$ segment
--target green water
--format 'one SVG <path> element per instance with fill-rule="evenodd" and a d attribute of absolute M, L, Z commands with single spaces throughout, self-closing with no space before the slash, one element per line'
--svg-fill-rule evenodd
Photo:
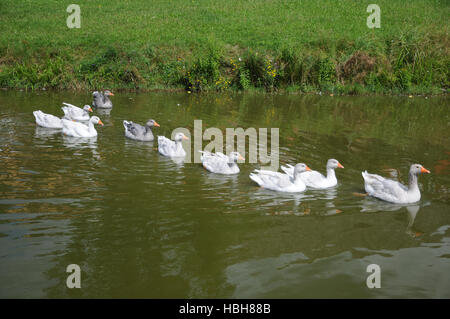
<path fill-rule="evenodd" d="M 37 109 L 60 116 L 62 101 L 82 106 L 91 101 L 90 93 L 31 93 L 2 91 L 0 95 L 0 297 L 89 298 L 98 297 L 137 298 L 315 298 L 450 297 L 450 178 L 449 97 L 347 97 L 243 94 L 229 95 L 191 95 L 183 93 L 117 93 L 113 98 L 114 107 L 110 114 L 97 114 L 106 125 L 98 128 L 99 136 L 91 142 L 81 142 L 36 127 L 32 111 Z M 209 173 L 198 164 L 176 163 L 157 154 L 157 143 L 136 142 L 125 138 L 122 123 L 124 119 L 142 122 L 154 118 L 162 127 L 154 129 L 156 134 L 169 136 L 176 127 L 193 128 L 195 119 L 203 120 L 203 128 L 216 127 L 222 130 L 235 127 L 280 128 L 280 164 L 303 162 L 324 173 L 327 158 L 337 158 L 346 167 L 337 171 L 338 187 L 325 191 L 307 191 L 302 194 L 282 194 L 261 189 L 248 178 L 249 173 L 260 166 L 257 162 L 240 164 L 241 172 L 235 176 L 222 176 Z M 410 163 L 422 163 L 432 173 L 418 177 L 423 199 L 415 205 L 403 207 L 356 195 L 364 192 L 361 170 L 389 176 L 391 169 L 397 169 L 401 181 L 406 183 Z M 80 290 L 66 288 L 66 266 L 77 263 L 82 269 Z M 366 286 L 367 266 L 374 263 L 381 267 L 381 288 L 370 289 Z"/>

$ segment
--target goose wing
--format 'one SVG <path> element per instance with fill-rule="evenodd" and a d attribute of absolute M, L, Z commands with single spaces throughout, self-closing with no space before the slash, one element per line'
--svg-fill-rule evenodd
<path fill-rule="evenodd" d="M 366 171 L 362 173 L 365 183 L 365 189 L 368 194 L 372 196 L 377 197 L 384 200 L 392 202 L 396 202 L 405 195 L 408 189 L 407 187 L 396 181 L 388 179 L 376 174 L 370 174 Z"/>
<path fill-rule="evenodd" d="M 203 166 L 208 170 L 215 173 L 224 173 L 227 171 L 229 158 L 225 155 L 221 153 L 215 153 L 203 152 L 201 158 Z"/>
<path fill-rule="evenodd" d="M 62 104 L 66 106 L 67 107 L 71 108 L 82 109 L 77 106 L 73 105 L 69 103 L 63 102 Z"/>
<path fill-rule="evenodd" d="M 326 179 L 327 178 L 320 173 L 320 172 L 313 170 L 309 171 L 301 172 L 300 177 L 304 183 L 308 186 L 313 187 L 320 187 L 321 183 L 323 183 Z"/>
<path fill-rule="evenodd" d="M 32 112 L 35 117 L 36 123 L 40 126 L 50 128 L 62 128 L 62 124 L 61 119 L 51 114 L 47 114 L 39 110 Z"/>
<path fill-rule="evenodd" d="M 163 136 L 158 136 L 158 150 L 162 155 L 167 156 L 171 156 L 175 148 L 175 142 Z"/>
<path fill-rule="evenodd" d="M 255 170 L 255 173 L 250 174 L 250 178 L 263 187 L 270 189 L 277 190 L 281 190 L 292 185 L 292 183 L 288 175 L 277 172 L 270 171 L 264 170 Z"/>
<path fill-rule="evenodd" d="M 62 107 L 62 109 L 65 114 L 65 117 L 69 119 L 75 120 L 79 120 L 83 121 L 85 120 L 89 120 L 89 116 L 90 115 L 86 114 L 85 110 L 74 105 L 64 102 L 62 103 L 66 106 Z"/>
<path fill-rule="evenodd" d="M 125 130 L 126 135 L 131 135 L 131 137 L 142 138 L 146 130 L 145 129 L 142 125 L 135 123 L 131 121 L 125 121 L 124 119 L 123 123 Z"/>
<path fill-rule="evenodd" d="M 63 127 L 63 133 L 67 135 L 78 137 L 85 137 L 90 136 L 88 126 L 82 123 L 76 122 L 70 120 L 62 119 Z"/>
<path fill-rule="evenodd" d="M 286 166 L 281 166 L 281 170 L 285 172 L 285 173 L 291 177 L 293 177 L 294 171 L 294 166 L 293 166 L 289 164 L 284 165 Z"/>

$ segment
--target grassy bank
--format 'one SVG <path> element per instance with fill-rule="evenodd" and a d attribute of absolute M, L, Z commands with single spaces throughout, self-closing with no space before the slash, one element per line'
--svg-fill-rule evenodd
<path fill-rule="evenodd" d="M 448 24 L 450 5 L 449 1 L 423 0 L 376 0 L 381 9 L 381 29 L 369 29 L 366 24 L 368 1 L 341 0 L 305 1 L 260 0 L 246 1 L 233 0 L 223 1 L 131 1 L 121 0 L 99 1 L 76 1 L 81 6 L 81 29 L 70 29 L 66 26 L 67 6 L 75 1 L 26 1 L 3 0 L 0 5 L 0 87 L 36 89 L 46 88 L 65 89 L 169 89 L 178 88 L 192 91 L 236 89 L 241 90 L 259 89 L 269 91 L 282 90 L 307 92 L 324 91 L 336 93 L 441 93 L 450 87 L 449 73 L 450 67 Z"/>

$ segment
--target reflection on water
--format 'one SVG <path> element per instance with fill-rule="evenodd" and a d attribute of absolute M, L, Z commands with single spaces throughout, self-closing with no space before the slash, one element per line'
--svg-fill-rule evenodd
<path fill-rule="evenodd" d="M 366 196 L 361 200 L 360 204 L 361 208 L 361 212 L 375 212 L 392 211 L 396 211 L 402 208 L 407 206 L 407 204 L 398 204 L 387 202 L 368 196 Z"/>
<path fill-rule="evenodd" d="M 59 104 L 62 100 L 82 105 L 91 100 L 91 94 L 0 92 L 0 157 L 4 166 L 0 173 L 0 297 L 137 297 L 166 298 L 263 297 L 273 298 L 320 297 L 450 297 L 449 257 L 450 233 L 448 98 L 360 97 L 321 97 L 317 96 L 241 94 L 223 95 L 188 95 L 183 93 L 115 94 L 113 110 L 95 110 L 106 126 L 97 127 L 98 137 L 91 139 L 80 139 L 63 136 L 60 132 L 36 127 L 32 113 L 37 107 L 46 113 L 60 114 Z M 325 190 L 310 190 L 297 194 L 279 193 L 259 188 L 247 175 L 264 164 L 239 163 L 241 173 L 234 175 L 211 174 L 200 165 L 163 157 L 157 152 L 157 142 L 137 142 L 125 138 L 122 123 L 124 119 L 142 123 L 153 117 L 161 125 L 155 135 L 171 136 L 173 129 L 183 127 L 192 132 L 194 119 L 202 119 L 204 128 L 217 127 L 224 132 L 227 127 L 280 128 L 280 164 L 303 162 L 320 170 L 328 158 L 338 158 L 346 167 L 337 173 L 338 186 Z M 415 162 L 421 163 L 433 173 L 419 178 L 423 200 L 413 205 L 400 206 L 353 194 L 365 192 L 361 171 L 366 170 L 400 180 L 406 180 L 409 165 Z M 79 264 L 84 274 L 81 289 L 74 291 L 66 289 L 66 266 L 73 263 Z M 382 270 L 382 289 L 370 290 L 365 286 L 366 266 L 371 263 L 378 263 Z"/>
<path fill-rule="evenodd" d="M 361 202 L 361 212 L 371 212 L 369 213 L 378 212 L 382 212 L 407 211 L 407 220 L 408 220 L 405 232 L 412 237 L 418 237 L 423 235 L 422 231 L 415 230 L 414 226 L 414 222 L 418 213 L 422 207 L 430 206 L 430 202 L 423 202 L 411 204 L 397 204 L 385 202 L 380 200 L 369 197 L 365 197 Z"/>
<path fill-rule="evenodd" d="M 312 259 L 301 252 L 282 254 L 272 257 L 250 260 L 229 266 L 225 271 L 228 283 L 235 287 L 233 297 L 246 298 L 267 298 L 275 294 L 281 298 L 349 298 L 353 297 L 360 298 L 405 298 L 405 285 L 415 283 L 420 287 L 415 293 L 416 297 L 429 298 L 435 298 L 448 295 L 449 278 L 444 269 L 448 265 L 448 261 L 439 256 L 449 251 L 446 247 L 437 247 L 432 251 L 422 247 L 416 248 L 403 248 L 396 250 L 373 250 L 360 248 L 335 254 L 331 254 L 319 259 Z M 370 264 L 377 264 L 381 266 L 382 274 L 382 289 L 368 289 L 365 285 L 366 276 L 365 267 Z M 333 287 L 333 289 L 324 289 L 324 287 Z M 397 276 L 388 276 L 393 273 Z"/>
<path fill-rule="evenodd" d="M 86 137 L 75 137 L 69 136 L 62 134 L 63 140 L 63 145 L 69 148 L 85 148 L 96 149 L 97 147 L 97 137 L 98 136 L 85 138 Z"/>
<path fill-rule="evenodd" d="M 331 201 L 337 197 L 337 191 L 336 187 L 332 187 L 334 188 L 330 188 L 323 190 L 322 189 L 323 199 L 326 200 L 327 200 L 327 204 L 329 205 L 333 205 L 331 206 L 334 207 L 333 201 Z"/>
<path fill-rule="evenodd" d="M 412 206 L 407 206 L 406 208 L 408 212 L 408 223 L 406 231 L 406 233 L 413 237 L 417 237 L 423 235 L 423 232 L 418 231 L 413 228 L 414 222 L 418 212 L 419 212 L 420 208 L 420 206 L 418 205 L 414 205 Z"/>
<path fill-rule="evenodd" d="M 61 134 L 61 129 L 56 129 L 46 128 L 38 126 L 36 126 L 35 132 L 35 136 L 39 138 L 45 138 L 52 137 L 56 134 Z"/>
<path fill-rule="evenodd" d="M 262 206 L 271 207 L 277 207 L 286 203 L 292 203 L 296 207 L 300 205 L 303 200 L 310 199 L 314 199 L 314 196 L 305 192 L 299 193 L 277 192 L 263 188 L 255 186 L 255 190 L 251 193 L 249 195 L 253 200 L 255 202 L 261 203 Z"/>
<path fill-rule="evenodd" d="M 229 186 L 231 191 L 235 190 L 237 186 L 238 180 L 238 174 L 221 174 L 211 173 L 205 169 L 203 174 L 204 178 L 204 182 L 206 187 L 220 187 L 224 185 L 225 185 Z M 202 167 L 201 164 L 196 164 Z"/>
<path fill-rule="evenodd" d="M 170 168 L 171 167 L 175 167 L 179 169 L 183 167 L 184 166 L 185 158 L 181 157 L 168 157 L 158 154 L 159 158 L 158 160 L 166 164 L 165 166 Z"/>
<path fill-rule="evenodd" d="M 101 108 L 95 110 L 95 111 L 99 116 L 100 117 L 106 117 L 110 116 L 112 109 L 99 109 Z"/>

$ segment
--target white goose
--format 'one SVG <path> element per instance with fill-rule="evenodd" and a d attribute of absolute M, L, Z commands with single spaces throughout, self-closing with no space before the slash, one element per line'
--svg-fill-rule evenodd
<path fill-rule="evenodd" d="M 92 112 L 92 108 L 88 105 L 85 105 L 82 109 L 74 105 L 67 103 L 63 102 L 64 106 L 65 105 L 62 109 L 65 115 L 64 116 L 65 119 L 77 121 L 88 121 L 89 119 L 89 112 Z"/>
<path fill-rule="evenodd" d="M 276 191 L 285 192 L 302 192 L 306 190 L 306 186 L 302 180 L 301 181 L 300 174 L 311 169 L 304 163 L 300 163 L 295 165 L 293 175 L 294 176 L 290 176 L 282 173 L 265 170 L 255 170 L 256 174 L 252 172 L 249 176 L 252 180 L 256 182 L 261 187 Z"/>
<path fill-rule="evenodd" d="M 409 183 L 408 187 L 396 181 L 384 178 L 384 177 L 374 174 L 369 174 L 367 171 L 361 172 L 364 179 L 366 192 L 371 196 L 389 202 L 400 204 L 414 203 L 420 200 L 421 196 L 418 184 L 418 179 L 417 175 L 423 173 L 429 173 L 431 172 L 419 164 L 414 164 L 410 166 L 409 175 Z"/>
<path fill-rule="evenodd" d="M 337 185 L 337 179 L 335 173 L 335 168 L 344 168 L 344 166 L 339 163 L 336 159 L 328 159 L 326 167 L 327 175 L 326 177 L 319 172 L 314 170 L 308 171 L 301 173 L 300 177 L 306 185 L 308 187 L 318 189 L 323 189 L 332 187 Z M 293 176 L 294 167 L 288 164 L 285 166 L 281 166 L 281 168 L 284 172 L 290 176 Z"/>
<path fill-rule="evenodd" d="M 68 136 L 79 137 L 92 137 L 97 136 L 97 132 L 93 124 L 99 124 L 103 126 L 102 121 L 96 116 L 92 116 L 87 125 L 79 122 L 75 122 L 70 120 L 62 119 L 63 127 L 62 133 Z"/>
<path fill-rule="evenodd" d="M 34 117 L 35 115 L 36 124 L 43 127 L 47 128 L 60 129 L 63 127 L 61 119 L 53 115 L 44 113 L 40 110 L 38 110 L 33 112 Z"/>
<path fill-rule="evenodd" d="M 183 157 L 187 154 L 186 153 L 182 146 L 182 139 L 186 140 L 190 139 L 183 134 L 183 133 L 177 133 L 175 136 L 174 141 L 171 140 L 163 136 L 158 136 L 158 150 L 161 155 L 169 157 Z"/>
<path fill-rule="evenodd" d="M 201 159 L 203 167 L 209 171 L 214 173 L 223 174 L 237 174 L 240 170 L 237 164 L 237 160 L 245 160 L 238 152 L 231 152 L 229 156 L 226 155 L 220 152 L 214 153 L 207 152 L 205 151 L 201 151 L 202 154 Z"/>

